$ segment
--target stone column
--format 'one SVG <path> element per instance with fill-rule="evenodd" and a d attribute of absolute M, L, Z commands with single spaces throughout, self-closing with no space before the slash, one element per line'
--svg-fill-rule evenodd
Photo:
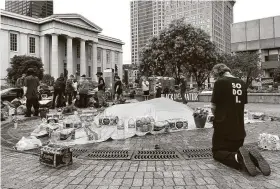
<path fill-rule="evenodd" d="M 50 71 L 51 74 L 55 79 L 59 77 L 59 67 L 58 62 L 59 64 L 58 59 L 58 35 L 56 34 L 52 34 L 52 59 Z"/>
<path fill-rule="evenodd" d="M 50 74 L 50 68 L 49 61 L 47 61 L 47 57 L 48 55 L 46 53 L 46 44 L 47 46 L 46 40 L 47 40 L 45 35 L 41 36 L 40 37 L 40 57 L 41 57 L 44 68 L 44 70 L 46 74 Z"/>
<path fill-rule="evenodd" d="M 68 36 L 67 37 L 67 64 L 68 76 L 72 75 L 71 74 L 75 75 L 74 70 L 73 57 L 72 48 L 73 50 L 72 43 L 72 37 Z"/>
<path fill-rule="evenodd" d="M 85 44 L 85 40 L 81 39 L 80 42 L 80 74 L 81 76 L 85 74 L 86 76 L 87 74 L 86 59 Z"/>
<path fill-rule="evenodd" d="M 118 65 L 118 74 L 122 82 L 123 76 L 123 54 L 124 53 L 120 52 L 117 54 L 119 55 L 118 62 L 117 67 Z"/>
<path fill-rule="evenodd" d="M 92 79 L 93 81 L 97 81 L 97 76 L 96 76 L 98 64 L 97 61 L 97 43 L 93 42 L 92 49 L 92 58 L 93 56 L 92 61 Z"/>
<path fill-rule="evenodd" d="M 108 50 L 104 49 L 102 51 L 103 59 L 103 63 L 102 61 L 103 67 L 104 68 L 100 71 L 104 72 L 104 71 L 107 67 L 107 51 Z"/>

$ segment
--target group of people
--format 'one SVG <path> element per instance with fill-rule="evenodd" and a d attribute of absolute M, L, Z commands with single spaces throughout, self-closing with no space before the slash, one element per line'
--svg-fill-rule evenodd
<path fill-rule="evenodd" d="M 216 79 L 211 100 L 212 105 L 211 109 L 214 116 L 213 125 L 214 130 L 212 140 L 212 150 L 214 159 L 226 165 L 236 169 L 245 169 L 249 174 L 253 176 L 257 175 L 257 168 L 266 176 L 270 175 L 271 171 L 269 164 L 257 150 L 253 149 L 247 149 L 243 146 L 246 135 L 244 123 L 244 107 L 247 102 L 247 90 L 245 82 L 239 78 L 233 76 L 230 69 L 224 64 L 216 64 L 213 69 L 213 74 Z M 81 76 L 81 80 L 77 83 L 73 75 L 70 75 L 69 79 L 65 80 L 62 74 L 56 81 L 54 86 L 53 107 L 54 107 L 57 95 L 59 98 L 63 93 L 67 98 L 68 104 L 71 104 L 73 98 L 77 98 L 77 93 L 79 94 L 80 102 L 82 107 L 86 107 L 89 89 L 90 89 L 89 82 L 84 75 Z M 33 69 L 29 68 L 27 72 L 27 76 L 23 75 L 24 79 L 23 81 L 17 81 L 22 83 L 24 87 L 24 94 L 27 99 L 26 103 L 27 109 L 26 117 L 31 117 L 31 107 L 33 106 L 35 111 L 33 116 L 37 116 L 39 107 L 38 96 L 39 79 L 36 77 Z M 98 82 L 98 99 L 101 105 L 104 101 L 105 83 L 101 72 L 97 72 Z M 116 77 L 115 89 L 116 98 L 120 98 L 122 94 L 122 84 L 119 77 Z M 142 89 L 145 97 L 149 95 L 149 83 L 145 77 L 142 82 Z M 156 92 L 155 97 L 161 97 L 161 85 L 158 80 L 155 87 Z M 181 94 L 185 92 L 184 82 L 180 84 L 181 90 Z M 59 100 L 57 106 L 61 106 Z"/>
<path fill-rule="evenodd" d="M 59 78 L 55 81 L 54 86 L 54 90 L 52 108 L 56 108 L 55 107 L 59 108 L 65 106 L 66 106 L 66 101 L 68 105 L 72 105 L 74 98 L 75 100 L 75 106 L 77 106 L 80 108 L 87 108 L 89 99 L 89 92 L 92 88 L 89 81 L 87 79 L 85 74 L 81 76 L 79 82 L 75 79 L 74 75 L 70 75 L 68 79 L 64 79 L 64 74 L 61 74 Z M 98 78 L 98 84 L 97 88 L 98 88 L 97 96 L 98 102 L 100 106 L 104 105 L 105 101 L 104 94 L 105 96 L 105 82 L 102 76 L 102 72 L 99 72 L 96 74 Z"/>
<path fill-rule="evenodd" d="M 87 107 L 89 103 L 89 91 L 93 89 L 88 80 L 87 80 L 85 75 L 81 76 L 79 81 L 77 81 L 74 77 L 74 75 L 70 75 L 68 79 L 66 81 L 63 74 L 61 74 L 59 78 L 56 81 L 54 85 L 54 89 L 53 100 L 52 108 L 59 107 L 57 108 L 62 107 L 66 105 L 66 101 L 70 106 L 72 103 L 73 99 L 75 99 L 75 106 L 78 106 L 80 108 L 87 108 Z M 97 107 L 106 106 L 105 93 L 106 86 L 103 77 L 102 78 L 103 74 L 102 72 L 97 72 L 98 83 L 97 88 L 97 95 L 95 99 L 98 103 Z M 115 76 L 115 80 L 114 91 L 115 99 L 118 100 L 122 97 L 122 92 L 123 92 L 122 88 L 122 83 L 119 76 Z"/>
<path fill-rule="evenodd" d="M 146 77 L 143 77 L 143 80 L 141 84 L 142 85 L 142 89 L 144 98 L 144 100 L 148 100 L 149 99 L 150 91 L 150 87 L 149 82 Z M 170 93 L 163 90 L 162 85 L 159 80 L 160 79 L 156 79 L 155 84 L 154 90 L 155 92 L 154 96 L 155 98 L 159 98 L 163 95 L 161 94 Z M 181 97 L 182 98 L 183 104 L 187 104 L 187 99 L 186 101 L 185 94 L 187 89 L 186 84 L 186 82 L 184 78 L 180 78 L 179 84 Z"/>

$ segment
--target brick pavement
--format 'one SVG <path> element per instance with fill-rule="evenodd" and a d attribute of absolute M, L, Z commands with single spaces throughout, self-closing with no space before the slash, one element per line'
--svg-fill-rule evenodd
<path fill-rule="evenodd" d="M 256 177 L 250 177 L 244 172 L 240 172 L 222 165 L 211 159 L 196 160 L 164 161 L 103 161 L 74 159 L 74 164 L 67 167 L 63 167 L 59 169 L 51 168 L 40 164 L 38 160 L 38 156 L 34 156 L 27 154 L 14 153 L 7 150 L 2 150 L 2 166 L 1 175 L 2 183 L 1 185 L 3 189 L 8 188 L 36 189 L 63 188 L 115 188 L 119 189 L 126 188 L 192 188 L 200 189 L 199 188 L 211 189 L 218 188 L 222 189 L 233 188 L 242 188 L 246 189 L 253 188 L 280 188 L 280 153 L 264 151 L 262 153 L 272 167 L 272 173 L 268 178 L 259 173 Z"/>
<path fill-rule="evenodd" d="M 272 166 L 272 173 L 268 178 L 259 173 L 256 177 L 250 177 L 246 173 L 231 169 L 211 159 L 191 160 L 167 161 L 102 161 L 78 159 L 74 158 L 74 164 L 67 167 L 63 167 L 59 169 L 52 168 L 40 165 L 38 156 L 28 154 L 16 153 L 2 148 L 1 163 L 1 188 L 21 188 L 25 189 L 56 188 L 116 188 L 120 189 L 125 188 L 182 188 L 201 188 L 210 189 L 218 188 L 222 189 L 233 188 L 242 188 L 246 189 L 255 188 L 280 188 L 280 153 L 271 151 L 260 151 Z M 154 135 L 132 138 L 125 140 L 105 142 L 97 144 L 85 145 L 84 148 L 105 149 L 153 149 L 155 144 L 159 144 L 163 148 L 177 148 L 194 147 L 198 148 L 209 147 L 211 143 L 212 129 L 200 129 L 198 130 L 188 131 L 163 135 Z M 280 122 L 262 122 L 264 123 L 250 124 L 246 125 L 247 136 L 245 143 L 256 142 L 258 135 L 263 132 L 267 132 L 273 134 L 280 134 Z M 13 141 L 25 134 L 27 134 L 31 128 L 26 127 L 34 124 L 34 120 L 23 123 L 23 128 L 16 131 L 11 128 L 7 128 L 6 133 L 1 133 L 1 136 L 8 136 L 13 137 Z"/>

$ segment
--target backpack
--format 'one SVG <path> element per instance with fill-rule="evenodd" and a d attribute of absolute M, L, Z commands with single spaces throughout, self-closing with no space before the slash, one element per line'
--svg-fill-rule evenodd
<path fill-rule="evenodd" d="M 54 85 L 54 89 L 59 89 L 57 90 L 62 89 L 63 89 L 64 84 L 64 80 L 63 80 L 59 78 L 55 81 Z"/>

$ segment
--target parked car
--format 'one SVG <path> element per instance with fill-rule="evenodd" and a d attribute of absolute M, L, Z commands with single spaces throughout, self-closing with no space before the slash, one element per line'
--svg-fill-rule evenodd
<path fill-rule="evenodd" d="M 21 90 L 23 89 L 17 88 L 10 88 L 2 90 L 0 92 L 1 97 L 1 101 L 8 101 L 10 102 L 16 98 L 20 97 L 20 95 L 22 91 Z"/>

